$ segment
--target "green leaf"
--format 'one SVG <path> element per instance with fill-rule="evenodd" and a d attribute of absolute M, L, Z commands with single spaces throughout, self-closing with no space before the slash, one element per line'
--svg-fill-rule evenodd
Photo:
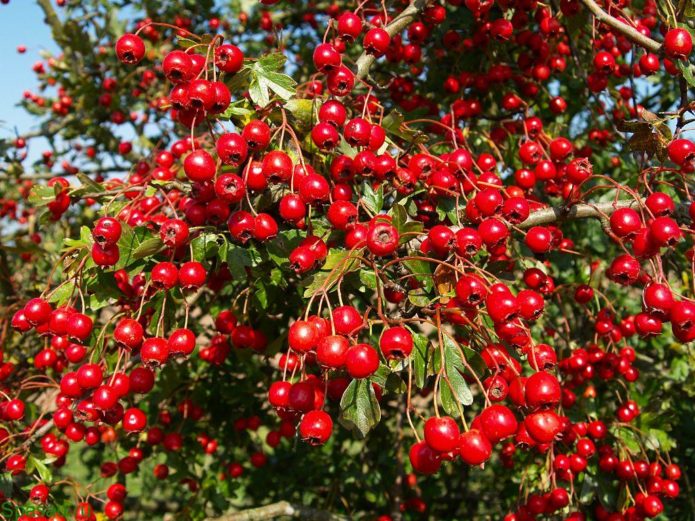
<path fill-rule="evenodd" d="M 308 298 L 318 291 L 322 288 L 329 292 L 343 275 L 358 270 L 360 265 L 359 260 L 354 256 L 352 251 L 346 250 L 335 250 L 330 253 L 327 258 L 325 263 L 320 271 L 315 273 L 305 280 L 304 298 Z"/>
<path fill-rule="evenodd" d="M 413 337 L 414 347 L 412 353 L 413 366 L 415 385 L 420 389 L 424 387 L 428 372 L 431 368 L 431 363 L 429 353 L 430 340 L 425 336 L 419 333 L 413 333 Z"/>
<path fill-rule="evenodd" d="M 136 260 L 152 256 L 166 248 L 160 237 L 150 237 L 141 242 L 132 252 L 132 259 Z"/>
<path fill-rule="evenodd" d="M 73 281 L 69 281 L 59 287 L 53 292 L 48 300 L 53 303 L 58 307 L 63 305 L 67 303 L 70 298 L 73 294 L 75 289 L 75 285 Z"/>
<path fill-rule="evenodd" d="M 419 281 L 426 292 L 430 292 L 433 288 L 433 284 L 431 268 L 429 263 L 425 261 L 414 259 L 403 260 L 402 263 L 410 273 L 414 275 L 417 280 Z"/>
<path fill-rule="evenodd" d="M 32 455 L 29 455 L 27 462 L 27 473 L 31 473 L 30 468 L 37 471 L 42 481 L 46 483 L 50 483 L 53 477 L 51 471 L 43 461 L 39 460 Z"/>
<path fill-rule="evenodd" d="M 678 60 L 677 64 L 684 78 L 691 87 L 695 87 L 695 74 L 693 65 L 689 62 L 684 60 Z"/>
<path fill-rule="evenodd" d="M 254 103 L 262 107 L 264 107 L 270 103 L 270 91 L 284 100 L 288 100 L 294 96 L 296 84 L 295 80 L 286 74 L 280 72 L 283 68 L 286 58 L 282 53 L 276 53 L 261 57 L 251 68 L 249 90 L 249 94 Z"/>
<path fill-rule="evenodd" d="M 613 435 L 614 436 L 621 441 L 625 448 L 633 455 L 639 454 L 641 450 L 638 436 L 634 431 L 626 427 L 616 426 L 612 426 L 610 430 Z"/>
<path fill-rule="evenodd" d="M 383 185 L 380 185 L 376 192 L 368 181 L 363 182 L 362 198 L 362 202 L 367 209 L 373 214 L 377 214 L 382 210 L 384 201 L 383 189 Z"/>
<path fill-rule="evenodd" d="M 459 413 L 459 408 L 458 403 L 469 407 L 473 402 L 473 396 L 469 387 L 462 373 L 465 369 L 460 353 L 454 343 L 447 335 L 443 335 L 445 377 L 443 377 L 439 384 L 441 391 L 440 395 L 444 409 L 451 415 L 455 415 Z"/>
<path fill-rule="evenodd" d="M 54 201 L 57 194 L 55 188 L 42 185 L 34 185 L 31 190 L 28 199 L 30 204 L 35 207 L 40 207 L 45 206 Z"/>
<path fill-rule="evenodd" d="M 373 271 L 363 270 L 359 270 L 359 276 L 360 280 L 364 286 L 368 288 L 373 290 L 377 288 L 377 280 L 376 275 Z"/>
<path fill-rule="evenodd" d="M 363 438 L 381 419 L 381 411 L 371 383 L 368 379 L 356 379 L 351 382 L 346 389 L 341 399 L 340 405 L 341 411 L 341 421 L 349 428 L 356 429 Z"/>
<path fill-rule="evenodd" d="M 400 234 L 408 218 L 407 212 L 404 206 L 400 204 L 394 204 L 391 208 L 388 213 L 392 218 L 392 222 L 393 226 L 397 229 Z"/>
<path fill-rule="evenodd" d="M 355 157 L 358 151 L 353 147 L 341 136 L 340 142 L 338 146 L 338 151 L 343 154 L 351 158 Z M 314 142 L 311 140 L 309 141 L 312 143 Z M 309 137 L 311 136 L 306 136 Z"/>
<path fill-rule="evenodd" d="M 582 484 L 580 488 L 580 492 L 578 496 L 579 502 L 583 504 L 587 504 L 593 501 L 596 491 L 596 483 L 595 479 L 593 475 L 585 471 L 584 478 Z"/>
<path fill-rule="evenodd" d="M 267 243 L 266 250 L 271 260 L 279 267 L 287 267 L 289 263 L 288 257 L 292 250 L 298 246 L 302 239 L 300 231 L 295 229 L 281 231 L 275 239 Z"/>
<path fill-rule="evenodd" d="M 383 118 L 381 125 L 388 134 L 394 135 L 412 144 L 418 144 L 428 142 L 428 137 L 424 133 L 416 130 L 412 130 L 402 126 L 406 118 L 398 110 L 394 110 Z"/>
<path fill-rule="evenodd" d="M 458 218 L 457 213 L 458 209 L 457 206 L 456 199 L 451 197 L 446 197 L 439 200 L 437 207 L 437 212 L 438 216 L 442 221 L 447 217 L 452 224 L 458 224 Z"/>
<path fill-rule="evenodd" d="M 88 296 L 88 306 L 90 310 L 95 311 L 104 308 L 122 296 L 122 294 L 116 284 L 113 274 L 101 271 L 97 271 L 94 277 L 88 280 L 87 288 Z"/>
<path fill-rule="evenodd" d="M 268 293 L 268 289 L 266 285 L 261 278 L 256 281 L 255 290 L 253 296 L 260 310 L 264 311 L 268 308 L 269 300 Z"/>
<path fill-rule="evenodd" d="M 201 262 L 207 259 L 215 257 L 219 251 L 218 234 L 208 232 L 200 235 L 191 241 L 192 257 L 195 261 Z"/>
<path fill-rule="evenodd" d="M 246 85 L 250 81 L 252 74 L 252 69 L 250 65 L 245 65 L 242 69 L 234 75 L 232 79 L 228 85 L 230 92 L 242 91 Z"/>
<path fill-rule="evenodd" d="M 687 0 L 687 5 L 684 12 L 684 19 L 688 19 L 693 18 L 695 17 L 695 0 Z"/>
<path fill-rule="evenodd" d="M 288 101 L 295 93 L 296 81 L 289 76 L 285 74 L 274 72 L 267 72 L 260 77 L 260 79 L 265 86 L 283 99 Z"/>
<path fill-rule="evenodd" d="M 13 479 L 11 474 L 7 472 L 0 474 L 0 492 L 5 498 L 12 497 L 13 485 Z"/>
<path fill-rule="evenodd" d="M 252 119 L 255 114 L 255 111 L 246 98 L 242 99 L 231 103 L 225 111 L 217 118 L 224 120 L 233 120 L 241 124 L 242 126 L 247 124 Z"/>
<path fill-rule="evenodd" d="M 257 63 L 259 66 L 267 71 L 279 71 L 283 70 L 286 60 L 286 56 L 282 53 L 271 53 L 263 56 L 259 58 Z"/>
<path fill-rule="evenodd" d="M 76 176 L 80 181 L 81 185 L 70 192 L 71 196 L 75 196 L 76 197 L 81 196 L 86 193 L 92 193 L 96 192 L 98 193 L 106 191 L 102 184 L 96 182 L 83 173 L 77 173 Z"/>
<path fill-rule="evenodd" d="M 311 125 L 314 118 L 314 111 L 319 109 L 322 101 L 314 99 L 291 99 L 285 103 L 284 107 L 293 115 L 295 119 L 305 125 Z"/>
<path fill-rule="evenodd" d="M 266 86 L 261 84 L 257 76 L 253 75 L 252 76 L 249 87 L 249 94 L 253 102 L 260 107 L 264 107 L 269 104 L 270 100 L 269 92 Z"/>
<path fill-rule="evenodd" d="M 229 243 L 226 259 L 230 272 L 235 279 L 242 279 L 247 277 L 246 268 L 252 267 L 254 263 L 250 250 L 235 244 Z"/>
<path fill-rule="evenodd" d="M 676 447 L 676 441 L 668 435 L 665 431 L 659 429 L 649 428 L 647 436 L 645 440 L 645 446 L 649 449 L 657 451 L 657 450 L 669 452 Z"/>

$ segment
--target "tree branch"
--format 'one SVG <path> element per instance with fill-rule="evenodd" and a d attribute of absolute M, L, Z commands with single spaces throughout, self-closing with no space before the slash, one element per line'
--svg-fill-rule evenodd
<path fill-rule="evenodd" d="M 644 35 L 634 28 L 612 16 L 606 12 L 593 0 L 582 0 L 582 2 L 592 13 L 596 19 L 621 33 L 630 40 L 653 53 L 658 53 L 661 48 L 661 44 L 654 40 Z"/>
<path fill-rule="evenodd" d="M 623 208 L 638 207 L 638 202 L 634 200 L 626 200 L 615 202 L 606 202 L 595 204 L 578 204 L 567 207 L 550 207 L 532 212 L 527 219 L 517 226 L 521 229 L 527 229 L 535 226 L 542 225 L 564 220 L 570 220 L 586 218 L 600 218 L 604 215 L 609 215 L 619 208 Z"/>
<path fill-rule="evenodd" d="M 51 0 L 37 0 L 37 3 L 44 13 L 45 17 L 45 21 L 51 29 L 54 40 L 61 41 L 63 34 L 63 26 L 56 12 L 51 3 Z"/>
<path fill-rule="evenodd" d="M 272 519 L 283 516 L 288 517 L 292 517 L 308 521 L 346 521 L 345 517 L 333 514 L 329 512 L 290 503 L 286 501 L 282 501 L 265 506 L 246 510 L 228 514 L 215 518 L 209 518 L 205 521 L 260 521 L 268 519 Z"/>
<path fill-rule="evenodd" d="M 387 25 L 384 28 L 391 37 L 397 35 L 418 17 L 419 13 L 428 5 L 428 0 L 415 0 Z M 357 69 L 356 78 L 359 80 L 367 76 L 371 67 L 376 59 L 374 55 L 363 52 L 357 60 Z"/>

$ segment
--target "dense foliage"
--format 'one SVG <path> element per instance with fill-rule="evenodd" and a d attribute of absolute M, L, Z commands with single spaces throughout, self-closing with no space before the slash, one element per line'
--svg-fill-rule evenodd
<path fill-rule="evenodd" d="M 0 140 L 0 497 L 2 518 L 51 520 L 157 519 L 448 519 L 691 520 L 695 509 L 690 469 L 695 465 L 695 318 L 692 180 L 695 164 L 692 44 L 695 3 L 691 0 L 423 0 L 387 2 L 202 0 L 37 0 L 61 53 L 43 56 L 34 66 L 39 86 L 28 86 L 21 102 L 38 126 Z"/>

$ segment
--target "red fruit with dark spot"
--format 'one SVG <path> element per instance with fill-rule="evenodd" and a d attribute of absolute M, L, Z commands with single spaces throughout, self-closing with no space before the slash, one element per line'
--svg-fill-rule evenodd
<path fill-rule="evenodd" d="M 382 221 L 377 221 L 369 227 L 367 234 L 367 247 L 372 254 L 379 257 L 392 255 L 398 247 L 399 243 L 399 235 L 397 229 L 390 223 Z"/>
<path fill-rule="evenodd" d="M 135 34 L 127 33 L 118 38 L 115 48 L 117 57 L 123 64 L 133 65 L 139 63 L 145 55 L 145 46 L 141 38 Z"/>
<path fill-rule="evenodd" d="M 380 339 L 379 345 L 382 352 L 387 359 L 400 359 L 408 357 L 412 351 L 414 346 L 412 334 L 406 328 L 399 326 L 395 326 L 384 330 Z"/>

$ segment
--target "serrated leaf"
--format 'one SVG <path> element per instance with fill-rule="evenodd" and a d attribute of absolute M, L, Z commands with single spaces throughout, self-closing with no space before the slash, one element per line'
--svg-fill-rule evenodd
<path fill-rule="evenodd" d="M 253 294 L 254 299 L 258 306 L 260 310 L 265 311 L 268 307 L 269 302 L 268 293 L 268 289 L 262 279 L 258 279 L 256 283 Z"/>
<path fill-rule="evenodd" d="M 150 237 L 141 242 L 132 252 L 132 259 L 136 260 L 152 256 L 164 249 L 165 246 L 160 237 Z"/>
<path fill-rule="evenodd" d="M 41 479 L 45 483 L 50 483 L 53 477 L 51 471 L 43 461 L 39 460 L 35 457 L 33 455 L 29 455 L 27 462 L 27 473 L 31 473 L 34 469 L 37 471 Z M 28 470 L 31 468 L 32 470 Z"/>
<path fill-rule="evenodd" d="M 293 115 L 295 119 L 305 125 L 311 125 L 314 118 L 314 111 L 319 109 L 321 105 L 320 100 L 312 99 L 291 99 L 285 103 L 284 107 Z"/>
<path fill-rule="evenodd" d="M 670 451 L 676 447 L 676 441 L 668 435 L 665 431 L 659 429 L 649 428 L 645 442 L 645 446 L 649 449 L 657 451 Z"/>
<path fill-rule="evenodd" d="M 261 107 L 265 107 L 270 101 L 269 92 L 266 86 L 260 82 L 259 77 L 253 75 L 249 85 L 249 95 L 255 104 Z"/>
<path fill-rule="evenodd" d="M 88 281 L 88 306 L 90 310 L 95 311 L 104 308 L 122 296 L 122 294 L 116 285 L 115 280 L 112 274 L 98 271 L 94 277 Z"/>
<path fill-rule="evenodd" d="M 267 243 L 266 250 L 271 260 L 279 267 L 287 267 L 289 263 L 288 257 L 292 250 L 298 246 L 302 239 L 300 231 L 295 229 L 281 231 L 275 239 Z"/>
<path fill-rule="evenodd" d="M 388 213 L 392 218 L 392 223 L 394 227 L 398 230 L 399 234 L 401 234 L 408 217 L 407 212 L 404 206 L 400 204 L 394 204 L 391 208 Z M 405 240 L 409 240 L 412 238 L 405 238 Z"/>
<path fill-rule="evenodd" d="M 426 292 L 430 292 L 433 287 L 432 273 L 430 264 L 424 261 L 416 259 L 408 259 L 401 262 L 409 272 L 414 275 L 416 279 L 420 282 L 423 288 Z"/>
<path fill-rule="evenodd" d="M 636 433 L 627 427 L 614 426 L 610 428 L 612 435 L 620 440 L 623 445 L 631 454 L 636 455 L 640 453 L 641 449 L 639 439 Z"/>
<path fill-rule="evenodd" d="M 214 233 L 203 233 L 191 241 L 192 257 L 194 261 L 202 262 L 206 259 L 212 258 L 217 255 L 219 248 L 218 235 Z"/>
<path fill-rule="evenodd" d="M 73 281 L 67 281 L 59 287 L 52 293 L 48 299 L 49 302 L 54 303 L 56 307 L 64 305 L 68 302 L 70 298 L 73 294 L 75 289 L 75 285 Z"/>
<path fill-rule="evenodd" d="M 249 94 L 254 103 L 264 108 L 270 101 L 270 91 L 287 101 L 295 95 L 296 81 L 286 74 L 279 72 L 282 68 L 286 59 L 284 55 L 277 53 L 264 56 L 251 66 L 250 77 Z"/>
<path fill-rule="evenodd" d="M 264 69 L 268 71 L 278 71 L 282 70 L 286 61 L 286 56 L 282 53 L 271 53 L 263 56 L 259 58 L 257 64 Z"/>
<path fill-rule="evenodd" d="M 230 272 L 235 279 L 239 279 L 246 278 L 247 275 L 246 270 L 254 265 L 252 253 L 251 253 L 250 249 L 244 248 L 238 245 L 230 243 L 228 247 L 226 259 Z"/>
<path fill-rule="evenodd" d="M 243 98 L 230 104 L 226 110 L 218 118 L 222 120 L 232 120 L 239 123 L 243 126 L 247 124 L 252 119 L 256 112 L 251 106 L 247 99 Z"/>
<path fill-rule="evenodd" d="M 346 389 L 341 399 L 340 405 L 341 411 L 341 422 L 355 429 L 364 437 L 381 420 L 381 410 L 371 383 L 368 379 L 356 379 L 351 382 Z"/>
<path fill-rule="evenodd" d="M 228 85 L 230 92 L 236 92 L 241 91 L 250 80 L 252 72 L 251 66 L 247 64 L 242 67 L 243 68 L 234 75 Z"/>
<path fill-rule="evenodd" d="M 303 294 L 305 298 L 308 298 L 321 289 L 328 291 L 332 290 L 341 277 L 346 274 L 358 270 L 360 265 L 359 261 L 351 251 L 347 250 L 337 250 L 330 253 L 324 265 L 320 271 L 310 276 L 306 281 L 305 289 Z"/>
<path fill-rule="evenodd" d="M 98 183 L 90 178 L 84 173 L 77 173 L 76 176 L 80 181 L 81 185 L 75 189 L 70 192 L 71 196 L 82 196 L 83 194 L 96 192 L 98 193 L 106 191 L 102 184 Z"/>
<path fill-rule="evenodd" d="M 366 208 L 371 212 L 376 215 L 382 210 L 384 201 L 383 189 L 383 185 L 380 185 L 376 191 L 374 190 L 369 182 L 363 182 L 362 197 L 361 201 Z"/>
<path fill-rule="evenodd" d="M 427 337 L 419 333 L 413 333 L 413 342 L 414 344 L 412 354 L 414 377 L 416 387 L 423 388 L 427 377 L 431 368 L 431 363 L 429 353 L 430 340 Z"/>
<path fill-rule="evenodd" d="M 288 101 L 295 93 L 296 82 L 289 76 L 285 74 L 276 72 L 267 72 L 260 78 L 266 84 L 268 88 L 283 99 Z"/>
<path fill-rule="evenodd" d="M 376 275 L 373 271 L 359 270 L 359 276 L 360 280 L 364 286 L 368 288 L 373 290 L 377 288 L 377 280 Z"/>
<path fill-rule="evenodd" d="M 462 374 L 465 369 L 460 353 L 453 341 L 448 335 L 443 335 L 443 354 L 445 358 L 444 363 L 445 375 L 440 382 L 442 404 L 448 414 L 453 415 L 458 414 L 459 410 L 458 401 L 461 405 L 468 406 L 473 403 L 473 396 L 469 386 Z"/>
<path fill-rule="evenodd" d="M 31 190 L 28 199 L 30 204 L 35 207 L 40 207 L 45 206 L 55 200 L 56 194 L 54 187 L 50 187 L 43 185 L 34 185 Z"/>
<path fill-rule="evenodd" d="M 347 156 L 351 158 L 355 157 L 358 151 L 353 147 L 341 136 L 340 142 L 338 146 L 338 151 L 342 154 Z M 310 140 L 311 144 L 314 141 Z"/>
<path fill-rule="evenodd" d="M 393 110 L 388 115 L 383 118 L 381 125 L 388 134 L 394 135 L 404 140 L 409 143 L 416 144 L 424 143 L 428 141 L 427 135 L 422 132 L 416 130 L 412 130 L 402 125 L 404 123 L 405 119 L 404 115 L 398 110 Z"/>
<path fill-rule="evenodd" d="M 695 69 L 690 62 L 683 60 L 678 60 L 677 63 L 678 67 L 687 83 L 692 87 L 695 87 Z"/>

